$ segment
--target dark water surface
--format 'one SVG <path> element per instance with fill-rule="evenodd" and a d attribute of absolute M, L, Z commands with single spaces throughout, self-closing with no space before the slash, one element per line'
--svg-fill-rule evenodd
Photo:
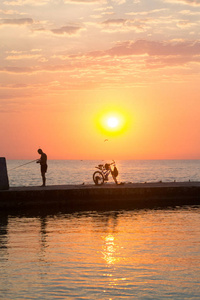
<path fill-rule="evenodd" d="M 149 299 L 200 299 L 200 206 L 196 207 L 181 207 L 173 209 L 120 211 L 100 212 L 93 211 L 66 213 L 61 212 L 55 215 L 48 213 L 13 215 L 0 214 L 0 299 Z"/>

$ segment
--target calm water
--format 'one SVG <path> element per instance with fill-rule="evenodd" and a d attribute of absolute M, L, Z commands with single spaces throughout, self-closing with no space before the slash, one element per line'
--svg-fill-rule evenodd
<path fill-rule="evenodd" d="M 200 299 L 200 206 L 198 207 L 184 207 L 175 209 L 104 212 L 62 213 L 55 215 L 44 214 L 40 215 L 0 215 L 0 299 L 92 299 L 175 299 Z"/>
<path fill-rule="evenodd" d="M 200 299 L 200 206 L 194 207 L 179 207 L 175 209 L 151 210 L 116 211 L 98 212 L 92 211 L 67 213 L 63 211 L 58 213 L 52 212 L 15 214 L 6 215 L 0 212 L 0 299 L 6 300 L 21 299 L 87 299 L 95 300 L 124 299 L 181 299 Z M 119 180 L 126 182 L 187 181 L 200 181 L 200 161 L 188 160 L 186 161 L 118 161 L 119 174 Z M 47 184 L 51 185 L 60 184 L 91 184 L 94 167 L 99 163 L 106 163 L 101 161 L 53 161 L 48 162 Z M 7 161 L 10 186 L 28 186 L 41 184 L 39 165 L 34 162 L 14 170 L 10 170 L 29 161 Z"/>
<path fill-rule="evenodd" d="M 119 172 L 119 181 L 128 182 L 156 182 L 161 181 L 168 182 L 176 180 L 177 181 L 200 181 L 200 160 L 135 160 L 124 161 L 116 161 Z M 84 183 L 89 184 L 93 183 L 92 180 L 92 175 L 95 170 L 95 166 L 101 163 L 105 164 L 105 161 L 94 161 L 62 160 L 49 160 L 48 162 L 47 185 L 68 184 L 80 184 Z M 29 161 L 23 161 L 11 160 L 7 162 L 10 186 L 32 186 L 41 184 L 40 166 L 34 162 L 13 170 L 12 169 Z"/>

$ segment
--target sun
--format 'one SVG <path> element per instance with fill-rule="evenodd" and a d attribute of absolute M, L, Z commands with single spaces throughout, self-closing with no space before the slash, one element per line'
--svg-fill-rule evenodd
<path fill-rule="evenodd" d="M 128 119 L 128 113 L 123 111 L 124 110 L 116 109 L 107 109 L 100 111 L 96 117 L 96 124 L 98 129 L 104 136 L 108 137 L 108 136 L 112 137 L 120 135 L 126 131 L 127 129 L 129 117 Z"/>
<path fill-rule="evenodd" d="M 116 128 L 119 124 L 119 119 L 117 117 L 111 116 L 112 117 L 108 117 L 107 122 L 108 127 L 111 128 Z"/>
<path fill-rule="evenodd" d="M 102 128 L 109 133 L 109 132 L 113 134 L 113 133 L 117 133 L 122 129 L 123 125 L 123 117 L 120 113 L 114 112 L 111 111 L 111 112 L 106 113 L 102 115 L 101 124 L 102 122 Z"/>

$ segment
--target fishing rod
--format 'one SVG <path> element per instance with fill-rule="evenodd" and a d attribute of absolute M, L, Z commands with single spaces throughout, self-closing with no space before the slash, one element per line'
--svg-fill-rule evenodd
<path fill-rule="evenodd" d="M 25 165 L 29 164 L 38 160 L 39 159 L 36 159 L 32 161 L 26 163 L 13 168 L 7 171 L 10 171 L 21 167 Z"/>

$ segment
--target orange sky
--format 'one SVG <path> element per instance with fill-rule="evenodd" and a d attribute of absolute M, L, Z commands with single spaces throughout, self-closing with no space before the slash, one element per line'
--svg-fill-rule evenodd
<path fill-rule="evenodd" d="M 37 150 L 40 146 L 48 155 L 49 159 L 200 159 L 199 119 L 200 109 L 199 97 L 200 93 L 199 77 L 200 69 L 200 5 L 199 0 L 98 0 L 68 0 L 64 1 L 32 0 L 6 1 L 0 3 L 0 33 L 1 37 L 0 66 L 0 133 L 1 143 L 0 156 L 4 156 L 8 159 L 33 159 L 38 157 Z M 125 127 L 114 135 L 99 128 L 99 119 L 107 111 L 120 113 L 126 121 Z"/>

